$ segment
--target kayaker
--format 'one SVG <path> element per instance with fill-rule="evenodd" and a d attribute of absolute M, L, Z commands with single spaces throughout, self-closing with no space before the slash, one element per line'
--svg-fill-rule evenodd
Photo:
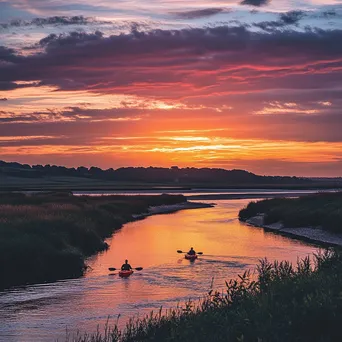
<path fill-rule="evenodd" d="M 132 268 L 130 264 L 128 264 L 128 260 L 125 260 L 125 263 L 121 266 L 121 270 L 123 270 L 127 271 L 132 270 Z"/>
<path fill-rule="evenodd" d="M 195 255 L 196 253 L 194 249 L 193 248 L 192 246 L 191 248 L 188 252 L 187 254 L 190 255 Z"/>

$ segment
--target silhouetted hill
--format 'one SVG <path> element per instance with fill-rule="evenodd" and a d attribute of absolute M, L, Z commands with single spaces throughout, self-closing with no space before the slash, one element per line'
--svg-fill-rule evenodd
<path fill-rule="evenodd" d="M 13 177 L 30 178 L 53 177 L 78 177 L 94 179 L 100 179 L 108 181 L 127 182 L 161 183 L 185 185 L 188 184 L 202 184 L 203 186 L 217 184 L 235 185 L 244 184 L 264 184 L 273 185 L 271 184 L 284 185 L 289 184 L 294 185 L 301 184 L 310 185 L 314 181 L 307 178 L 271 176 L 260 176 L 244 170 L 228 170 L 216 168 L 179 168 L 175 166 L 170 168 L 150 167 L 146 168 L 142 167 L 129 167 L 103 170 L 97 167 L 93 167 L 87 168 L 82 166 L 77 168 L 69 168 L 61 166 L 51 165 L 32 165 L 22 164 L 15 162 L 8 162 L 0 161 L 0 174 Z"/>

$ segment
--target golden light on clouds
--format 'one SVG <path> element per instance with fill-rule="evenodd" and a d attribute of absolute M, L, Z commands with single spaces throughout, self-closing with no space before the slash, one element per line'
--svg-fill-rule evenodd
<path fill-rule="evenodd" d="M 310 109 L 308 108 L 302 108 L 296 103 L 291 102 L 287 103 L 274 102 L 270 102 L 269 104 L 260 110 L 254 112 L 254 114 L 261 115 L 287 114 L 315 114 L 320 113 L 320 110 L 315 108 Z M 329 102 L 321 102 L 320 104 L 324 106 L 329 106 Z"/>
<path fill-rule="evenodd" d="M 102 168 L 126 166 L 165 166 L 242 168 L 255 173 L 325 176 L 340 176 L 342 161 L 341 81 L 342 77 L 342 32 L 339 28 L 342 10 L 338 0 L 272 1 L 262 6 L 255 2 L 191 0 L 187 4 L 181 1 L 101 0 L 94 5 L 90 0 L 74 0 L 71 10 L 69 0 L 0 0 L 5 7 L 8 20 L 1 24 L 0 71 L 0 154 L 7 161 L 75 166 L 93 164 Z"/>
<path fill-rule="evenodd" d="M 160 166 L 170 167 L 170 161 L 178 160 L 180 166 L 197 165 L 205 165 L 206 160 L 209 166 L 212 159 L 223 164 L 231 160 L 261 161 L 265 159 L 295 162 L 334 162 L 338 157 L 342 159 L 342 143 L 307 142 L 251 140 L 219 138 L 212 139 L 208 137 L 201 137 L 197 140 L 189 137 L 176 136 L 172 137 L 157 137 L 153 139 L 149 137 L 107 137 L 100 139 L 93 145 L 40 145 L 38 150 L 28 137 L 22 138 L 27 146 L 15 147 L 17 146 L 1 147 L 2 155 L 13 155 L 17 153 L 24 153 L 28 155 L 50 155 L 62 153 L 83 155 L 94 154 L 103 154 L 108 155 L 114 152 L 119 159 L 124 155 L 133 160 L 158 160 L 163 161 Z M 32 142 L 44 138 L 40 136 L 31 136 Z M 0 139 L 0 141 L 15 141 L 13 137 Z M 46 137 L 51 139 L 55 137 Z"/>

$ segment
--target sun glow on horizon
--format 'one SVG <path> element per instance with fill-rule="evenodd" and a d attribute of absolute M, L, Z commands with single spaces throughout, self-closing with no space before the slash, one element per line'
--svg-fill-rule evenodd
<path fill-rule="evenodd" d="M 193 0 L 189 2 L 156 0 L 148 2 L 123 0 L 116 3 L 110 0 L 102 0 L 95 4 L 87 0 L 73 0 L 71 8 L 69 0 L 0 0 L 0 12 L 4 7 L 6 19 L 0 23 L 0 156 L 6 160 L 78 166 L 91 163 L 102 168 L 139 165 L 240 168 L 260 173 L 324 176 L 340 176 L 342 168 L 342 131 L 341 108 L 342 51 L 341 8 L 336 0 L 316 0 L 269 2 L 263 7 L 252 1 L 236 2 Z"/>

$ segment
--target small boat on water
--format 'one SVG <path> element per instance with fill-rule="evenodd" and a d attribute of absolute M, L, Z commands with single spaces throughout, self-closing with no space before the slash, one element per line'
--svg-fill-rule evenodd
<path fill-rule="evenodd" d="M 120 270 L 119 272 L 119 276 L 122 277 L 129 277 L 132 273 L 133 275 L 133 270 Z"/>
<path fill-rule="evenodd" d="M 190 254 L 186 253 L 185 255 L 185 259 L 192 261 L 196 260 L 198 257 L 198 255 L 196 254 Z"/>

